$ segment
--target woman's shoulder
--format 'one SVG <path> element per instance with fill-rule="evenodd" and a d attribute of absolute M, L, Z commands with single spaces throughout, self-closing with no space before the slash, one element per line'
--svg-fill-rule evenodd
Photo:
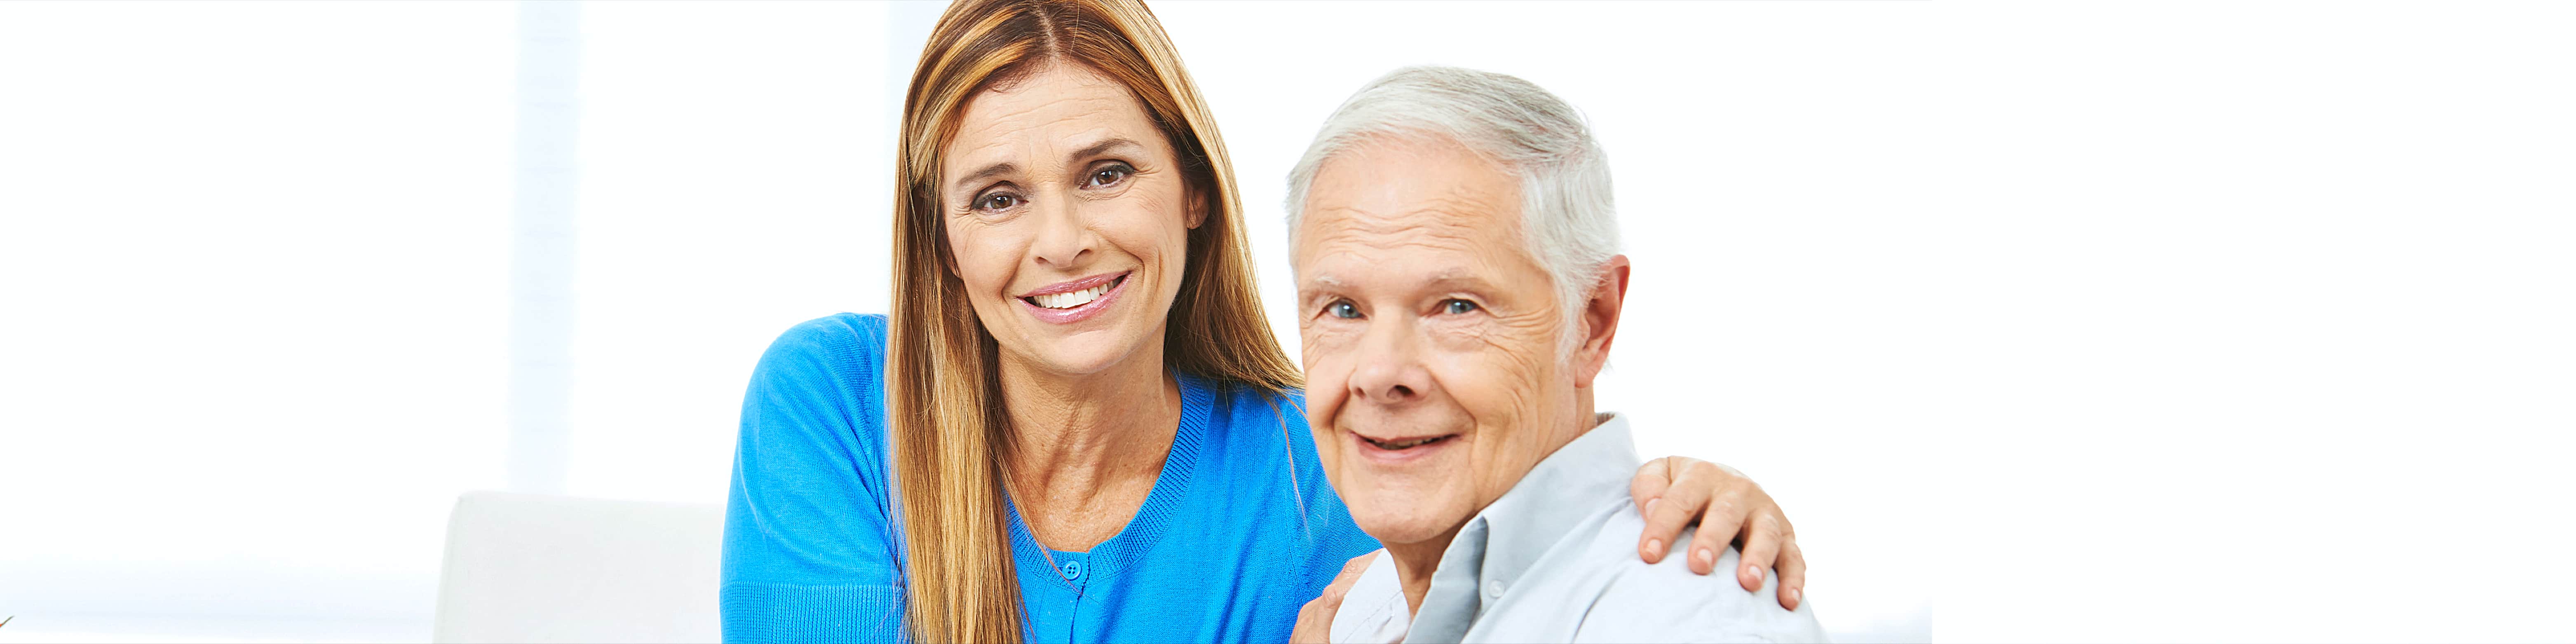
<path fill-rule="evenodd" d="M 803 409 L 794 416 L 808 416 L 811 411 L 831 411 L 820 416 L 838 419 L 863 434 L 873 429 L 881 405 L 886 341 L 886 316 L 842 313 L 801 322 L 781 333 L 764 352 L 753 372 L 748 413 Z"/>
<path fill-rule="evenodd" d="M 1284 419 L 1302 424 L 1304 419 L 1304 392 L 1300 389 L 1277 390 L 1233 380 L 1204 377 L 1183 372 L 1181 381 L 1185 390 L 1184 404 L 1206 404 L 1214 422 L 1227 425 L 1238 425 L 1247 423 L 1272 424 Z"/>
<path fill-rule="evenodd" d="M 843 312 L 802 322 L 784 331 L 772 344 L 771 350 L 844 352 L 856 351 L 882 357 L 886 340 L 887 318 L 882 314 L 862 314 Z"/>
<path fill-rule="evenodd" d="M 806 321 L 789 328 L 774 339 L 761 360 L 759 372 L 765 375 L 824 375 L 810 372 L 820 369 L 831 375 L 873 381 L 881 374 L 885 353 L 887 321 L 885 315 L 849 313 L 845 312 Z"/>

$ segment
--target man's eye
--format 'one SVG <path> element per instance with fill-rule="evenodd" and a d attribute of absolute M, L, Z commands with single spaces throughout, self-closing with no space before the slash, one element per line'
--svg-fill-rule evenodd
<path fill-rule="evenodd" d="M 1134 171 L 1130 168 L 1122 164 L 1101 167 L 1090 175 L 1087 185 L 1096 187 L 1114 184 L 1124 179 Z"/>
<path fill-rule="evenodd" d="M 1008 208 L 1020 202 L 1015 196 L 1004 194 L 992 194 L 979 199 L 975 204 L 977 208 L 987 210 L 999 210 Z"/>
<path fill-rule="evenodd" d="M 1449 299 L 1442 302 L 1442 311 L 1451 314 L 1462 314 L 1475 311 L 1479 309 L 1474 303 L 1459 299 Z"/>
<path fill-rule="evenodd" d="M 1336 318 L 1355 319 L 1360 317 L 1355 305 L 1345 299 L 1328 305 L 1327 312 Z"/>

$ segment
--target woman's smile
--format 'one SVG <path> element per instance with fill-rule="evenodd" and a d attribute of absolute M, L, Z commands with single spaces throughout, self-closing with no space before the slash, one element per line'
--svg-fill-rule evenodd
<path fill-rule="evenodd" d="M 1070 324 L 1095 317 L 1115 302 L 1123 291 L 1132 270 L 1104 274 L 1058 283 L 1037 289 L 1016 298 L 1031 315 L 1041 321 L 1056 324 Z"/>

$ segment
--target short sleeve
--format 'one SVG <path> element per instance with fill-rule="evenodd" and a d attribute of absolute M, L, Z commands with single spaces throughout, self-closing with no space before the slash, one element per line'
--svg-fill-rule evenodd
<path fill-rule="evenodd" d="M 805 322 L 785 332 L 769 348 L 756 367 L 744 401 L 725 524 L 720 601 L 723 637 L 726 642 L 897 641 L 902 630 L 903 595 L 884 444 L 881 379 L 885 328 L 883 317 L 844 314 Z"/>

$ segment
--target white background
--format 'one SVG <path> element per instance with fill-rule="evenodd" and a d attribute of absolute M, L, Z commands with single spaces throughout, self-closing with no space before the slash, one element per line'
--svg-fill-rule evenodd
<path fill-rule="evenodd" d="M 2576 13 L 2556 4 L 1793 2 L 1698 4 L 1161 4 L 1154 6 L 1215 109 L 1237 164 L 1270 307 L 1290 343 L 1279 183 L 1323 116 L 1360 83 L 1401 64 L 1447 63 L 1523 75 L 1586 109 L 1612 158 L 1635 283 L 1602 406 L 1638 417 L 1643 451 L 1720 459 L 1762 480 L 1798 523 L 1819 616 L 1850 639 L 2214 641 L 2574 640 L 2568 457 L 2576 424 Z M 0 639 L 426 640 L 444 515 L 457 492 L 503 486 L 517 7 L 507 3 L 74 3 L 0 2 L 0 566 Z M 712 503 L 722 498 L 742 385 L 761 347 L 789 324 L 837 311 L 884 311 L 889 163 L 898 93 L 938 5 L 590 3 L 582 7 L 572 493 Z"/>

